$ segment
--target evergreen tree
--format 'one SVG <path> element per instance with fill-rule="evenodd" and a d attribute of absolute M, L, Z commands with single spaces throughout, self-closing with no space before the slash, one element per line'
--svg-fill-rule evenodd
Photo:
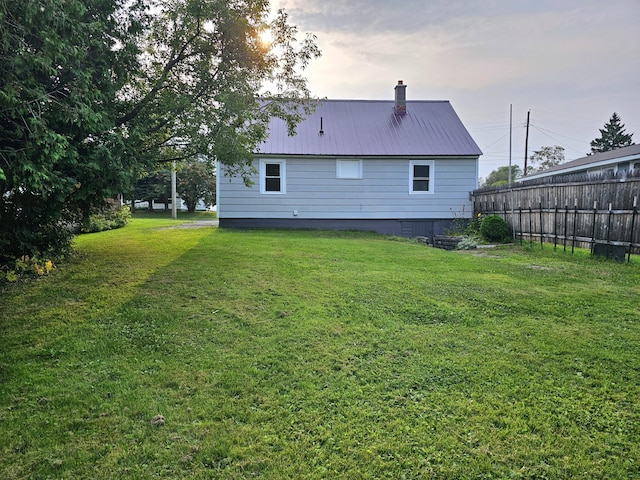
<path fill-rule="evenodd" d="M 605 152 L 632 145 L 634 144 L 632 138 L 633 134 L 627 134 L 619 116 L 614 112 L 607 124 L 605 124 L 603 129 L 599 129 L 601 136 L 591 141 L 591 154 Z"/>

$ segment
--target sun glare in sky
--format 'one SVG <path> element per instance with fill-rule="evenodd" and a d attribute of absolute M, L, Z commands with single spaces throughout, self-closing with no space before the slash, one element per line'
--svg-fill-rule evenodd
<path fill-rule="evenodd" d="M 261 43 L 263 47 L 268 48 L 270 47 L 273 42 L 273 35 L 270 29 L 268 28 L 264 28 L 266 29 L 261 30 L 259 34 L 260 43 Z"/>

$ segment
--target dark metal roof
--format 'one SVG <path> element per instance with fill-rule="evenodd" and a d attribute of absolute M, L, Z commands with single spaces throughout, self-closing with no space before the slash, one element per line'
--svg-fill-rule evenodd
<path fill-rule="evenodd" d="M 259 146 L 258 152 L 264 154 L 301 155 L 378 156 L 477 156 L 483 154 L 464 126 L 448 101 L 407 101 L 406 114 L 395 114 L 393 101 L 331 100 L 322 100 L 316 109 L 297 126 L 296 135 L 288 136 L 285 122 L 274 118 L 269 125 L 269 138 Z"/>
<path fill-rule="evenodd" d="M 523 177 L 522 180 L 546 176 L 554 174 L 568 173 L 578 171 L 585 170 L 591 167 L 598 167 L 617 163 L 626 157 L 640 155 L 640 145 L 633 145 L 621 148 L 605 152 L 593 154 L 560 164 L 549 168 L 541 172 Z"/>

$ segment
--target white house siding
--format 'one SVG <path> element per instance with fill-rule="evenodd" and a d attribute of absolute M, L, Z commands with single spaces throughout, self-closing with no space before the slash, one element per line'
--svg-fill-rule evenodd
<path fill-rule="evenodd" d="M 260 157 L 275 160 L 286 159 L 286 194 L 261 194 L 259 175 L 253 176 L 254 186 L 246 187 L 241 179 L 224 176 L 223 168 L 219 177 L 218 200 L 218 215 L 219 219 L 318 219 L 401 220 L 470 218 L 472 214 L 472 204 L 468 193 L 477 187 L 477 157 L 414 158 L 398 159 L 363 158 L 363 179 L 336 179 L 336 158 L 269 157 Z M 409 194 L 410 160 L 434 160 L 434 167 L 430 175 L 433 186 L 433 194 Z M 259 163 L 256 159 L 255 169 L 259 172 Z"/>

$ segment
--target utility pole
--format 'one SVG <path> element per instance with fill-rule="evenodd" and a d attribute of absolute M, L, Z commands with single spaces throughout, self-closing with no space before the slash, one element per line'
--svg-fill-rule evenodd
<path fill-rule="evenodd" d="M 525 142 L 525 146 L 524 167 L 524 175 L 526 176 L 528 172 L 527 173 L 528 165 L 527 167 L 528 161 L 528 139 L 529 135 L 530 115 L 530 109 L 527 114 L 526 131 Z"/>
<path fill-rule="evenodd" d="M 508 180 L 508 185 L 511 186 L 512 180 L 512 104 L 510 104 L 510 112 L 509 135 L 509 159 Z"/>
<path fill-rule="evenodd" d="M 176 162 L 174 161 L 172 162 L 171 177 L 171 185 L 172 207 L 172 219 L 175 220 L 177 219 L 177 194 L 176 189 L 177 191 L 176 184 Z"/>
<path fill-rule="evenodd" d="M 509 135 L 509 162 L 508 183 L 510 191 L 510 199 L 511 221 L 511 229 L 513 233 L 513 239 L 515 244 L 515 227 L 514 204 L 514 199 L 512 181 L 512 125 L 513 113 L 512 104 L 510 104 L 510 112 Z"/>

